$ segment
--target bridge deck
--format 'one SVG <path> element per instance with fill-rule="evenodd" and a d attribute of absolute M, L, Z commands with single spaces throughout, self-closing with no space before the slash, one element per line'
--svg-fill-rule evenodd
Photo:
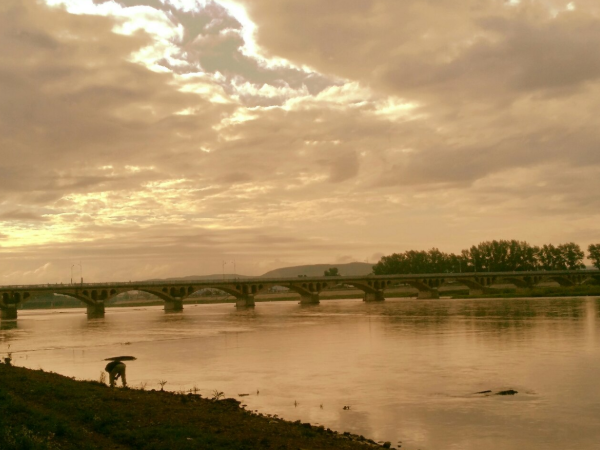
<path fill-rule="evenodd" d="M 497 278 L 514 277 L 539 277 L 583 275 L 587 277 L 600 276 L 600 270 L 594 269 L 592 270 L 521 271 L 509 272 L 473 272 L 451 273 L 409 274 L 379 275 L 316 277 L 292 277 L 270 278 L 257 277 L 241 278 L 190 279 L 146 281 L 124 281 L 95 283 L 51 284 L 11 285 L 0 285 L 0 290 L 27 290 L 55 288 L 71 288 L 75 286 L 80 289 L 109 287 L 122 288 L 136 286 L 177 286 L 188 285 L 209 287 L 218 284 L 254 284 L 258 283 L 267 284 L 285 284 L 301 282 L 308 282 L 339 281 L 339 284 L 351 281 L 372 281 L 379 280 L 384 281 L 391 280 L 396 281 L 420 279 L 467 279 L 475 277 L 493 277 Z"/>
<path fill-rule="evenodd" d="M 482 295 L 491 285 L 510 282 L 520 288 L 528 288 L 546 280 L 553 280 L 564 286 L 580 284 L 589 280 L 600 283 L 600 270 L 560 270 L 556 271 L 500 272 L 477 272 L 421 274 L 374 275 L 356 276 L 264 278 L 260 277 L 227 279 L 142 281 L 68 284 L 47 284 L 0 286 L 0 317 L 4 320 L 15 320 L 17 316 L 17 306 L 34 297 L 46 294 L 57 294 L 69 296 L 86 303 L 89 316 L 104 316 L 105 302 L 123 293 L 134 290 L 147 292 L 160 298 L 165 302 L 165 311 L 178 311 L 183 309 L 183 301 L 196 292 L 206 288 L 218 289 L 234 296 L 238 307 L 254 307 L 254 296 L 276 286 L 285 287 L 299 294 L 303 304 L 318 304 L 321 291 L 341 285 L 349 285 L 364 292 L 364 301 L 383 301 L 385 290 L 399 284 L 409 285 L 418 290 L 418 299 L 439 298 L 438 288 L 450 282 L 462 284 L 467 287 L 471 295 Z"/>

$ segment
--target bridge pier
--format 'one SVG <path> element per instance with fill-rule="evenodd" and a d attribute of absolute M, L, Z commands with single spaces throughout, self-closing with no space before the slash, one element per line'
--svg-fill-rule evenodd
<path fill-rule="evenodd" d="M 482 288 L 470 288 L 469 291 L 469 296 L 480 296 L 484 294 L 484 289 Z"/>
<path fill-rule="evenodd" d="M 318 304 L 320 303 L 319 294 L 318 292 L 313 292 L 309 294 L 301 294 L 301 297 L 300 304 L 305 305 L 314 304 Z"/>
<path fill-rule="evenodd" d="M 3 321 L 7 321 L 16 320 L 17 318 L 17 310 L 16 305 L 14 306 L 9 306 L 1 309 L 0 315 L 0 319 Z"/>
<path fill-rule="evenodd" d="M 254 295 L 250 294 L 249 294 L 236 298 L 236 307 L 239 308 L 254 307 L 255 305 Z"/>
<path fill-rule="evenodd" d="M 87 304 L 87 312 L 88 318 L 100 318 L 104 317 L 105 313 L 105 306 L 104 302 L 100 301 L 93 304 Z"/>
<path fill-rule="evenodd" d="M 430 290 L 419 289 L 418 294 L 418 299 L 439 299 L 439 291 L 436 289 L 428 289 Z"/>
<path fill-rule="evenodd" d="M 183 300 L 181 299 L 174 299 L 169 301 L 165 301 L 164 307 L 164 311 L 167 312 L 175 312 L 182 311 L 183 309 Z"/>
<path fill-rule="evenodd" d="M 385 299 L 383 290 L 377 290 L 379 291 L 371 292 L 365 292 L 364 294 L 363 301 L 365 302 L 369 302 L 384 301 Z"/>

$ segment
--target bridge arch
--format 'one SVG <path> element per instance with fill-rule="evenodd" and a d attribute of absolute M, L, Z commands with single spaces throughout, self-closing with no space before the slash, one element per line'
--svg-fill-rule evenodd
<path fill-rule="evenodd" d="M 573 286 L 577 283 L 568 277 L 564 276 L 550 276 L 549 279 L 556 282 L 561 286 L 565 287 L 566 286 Z"/>
<path fill-rule="evenodd" d="M 292 291 L 297 293 L 303 296 L 310 296 L 315 293 L 319 294 L 322 289 L 321 283 L 312 282 L 304 283 L 291 283 L 287 285 L 281 285 L 286 287 Z"/>
<path fill-rule="evenodd" d="M 469 295 L 480 295 L 484 294 L 486 288 L 497 282 L 495 276 L 475 276 L 470 278 L 457 277 L 454 281 L 459 284 L 463 285 L 469 288 Z"/>
<path fill-rule="evenodd" d="M 17 305 L 44 295 L 59 295 L 71 297 L 84 303 L 85 304 L 89 304 L 90 300 L 76 293 L 61 291 L 57 291 L 50 289 L 49 290 L 39 291 L 29 291 L 17 292 L 5 291 L 0 293 L 0 306 L 4 307 L 8 307 L 11 305 Z"/>
<path fill-rule="evenodd" d="M 351 286 L 364 292 L 363 300 L 366 302 L 376 301 L 380 301 L 384 300 L 384 290 L 395 282 L 391 280 L 370 280 L 366 281 L 350 280 L 344 280 L 343 284 Z"/>
<path fill-rule="evenodd" d="M 530 276 L 528 275 L 524 276 L 512 275 L 501 277 L 506 282 L 514 284 L 518 288 L 531 288 L 537 284 L 541 281 L 542 277 L 538 276 Z"/>
<path fill-rule="evenodd" d="M 64 295 L 79 300 L 85 304 L 90 306 L 95 304 L 96 303 L 90 300 L 90 299 L 76 293 L 62 292 L 60 292 L 59 295 Z M 53 292 L 54 295 L 57 292 Z"/>
<path fill-rule="evenodd" d="M 208 289 L 212 289 L 219 290 L 226 293 L 226 294 L 231 295 L 237 298 L 241 295 L 239 291 L 234 288 L 232 288 L 224 286 L 214 286 L 202 285 L 204 286 L 192 288 L 194 289 L 193 290 L 189 295 L 195 294 L 197 292 Z"/>

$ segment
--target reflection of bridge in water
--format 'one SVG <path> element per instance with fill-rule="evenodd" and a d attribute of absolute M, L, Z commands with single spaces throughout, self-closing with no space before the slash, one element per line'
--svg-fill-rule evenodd
<path fill-rule="evenodd" d="M 160 282 L 124 282 L 92 283 L 68 285 L 50 285 L 0 286 L 0 301 L 1 319 L 14 321 L 17 317 L 17 307 L 24 302 L 37 296 L 58 294 L 72 297 L 86 303 L 88 315 L 94 317 L 103 316 L 105 309 L 105 303 L 120 294 L 130 291 L 142 291 L 156 296 L 163 300 L 167 311 L 183 310 L 183 301 L 196 292 L 205 289 L 218 289 L 236 297 L 236 307 L 254 307 L 254 296 L 275 287 L 283 287 L 300 294 L 301 304 L 318 304 L 320 292 L 342 285 L 351 286 L 364 292 L 364 301 L 382 301 L 385 297 L 385 290 L 400 285 L 408 285 L 418 290 L 418 298 L 423 299 L 439 298 L 438 288 L 450 284 L 459 284 L 468 287 L 470 295 L 481 295 L 493 284 L 514 284 L 518 289 L 531 288 L 541 282 L 554 281 L 563 286 L 572 286 L 583 283 L 600 282 L 600 270 L 566 270 L 556 271 L 426 274 L 381 275 L 324 277 L 263 278 L 164 281 Z"/>

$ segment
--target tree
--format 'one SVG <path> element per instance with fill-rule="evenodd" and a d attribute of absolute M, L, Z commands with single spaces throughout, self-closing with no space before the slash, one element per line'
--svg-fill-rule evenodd
<path fill-rule="evenodd" d="M 418 251 L 413 250 L 405 252 L 405 260 L 406 268 L 403 273 L 415 274 L 422 273 L 428 273 L 429 260 L 427 252 L 423 251 Z"/>
<path fill-rule="evenodd" d="M 589 256 L 588 256 L 591 261 L 596 268 L 600 269 L 600 244 L 590 244 L 588 248 Z"/>
<path fill-rule="evenodd" d="M 449 272 L 450 264 L 450 256 L 442 252 L 438 248 L 433 248 L 427 252 L 427 258 L 428 268 L 427 273 L 442 273 Z"/>
<path fill-rule="evenodd" d="M 324 276 L 341 276 L 341 275 L 336 267 L 333 267 L 329 269 L 324 271 Z"/>
<path fill-rule="evenodd" d="M 562 244 L 557 247 L 559 249 L 563 265 L 569 270 L 574 270 L 585 269 L 585 264 L 583 264 L 584 253 L 581 249 L 579 245 L 571 242 L 571 243 Z"/>
<path fill-rule="evenodd" d="M 428 251 L 419 251 L 411 250 L 382 257 L 380 261 L 373 267 L 373 274 L 378 275 L 436 273 L 483 272 L 499 272 L 543 270 L 576 270 L 585 268 L 583 261 L 584 253 L 576 243 L 567 243 L 556 246 L 549 244 L 541 247 L 533 246 L 525 241 L 511 240 L 494 240 L 482 242 L 462 251 L 459 255 L 443 253 L 438 248 L 433 248 Z M 589 247 L 590 257 L 596 266 L 600 268 L 600 243 Z"/>
<path fill-rule="evenodd" d="M 378 263 L 373 266 L 373 275 L 382 275 L 401 274 L 405 268 L 405 255 L 403 254 L 394 253 L 394 254 L 387 256 L 383 256 Z"/>
<path fill-rule="evenodd" d="M 452 253 L 447 255 L 446 266 L 446 272 L 451 273 L 455 273 L 468 272 L 473 270 L 469 269 L 468 258 L 466 258 L 464 252 L 469 252 L 464 249 L 462 254 L 458 255 Z"/>
<path fill-rule="evenodd" d="M 506 270 L 509 271 L 527 271 L 536 270 L 538 266 L 537 258 L 536 256 L 539 250 L 538 246 L 532 246 L 525 241 L 520 241 L 512 240 L 508 242 L 509 253 Z"/>
<path fill-rule="evenodd" d="M 459 257 L 441 252 L 436 247 L 428 251 L 418 251 L 412 250 L 401 253 L 395 253 L 389 256 L 384 256 L 373 268 L 373 274 L 378 275 L 403 274 L 438 273 L 443 273 L 452 272 L 455 265 L 458 272 L 460 267 Z"/>
<path fill-rule="evenodd" d="M 568 243 L 555 246 L 551 244 L 545 245 L 539 249 L 537 257 L 540 267 L 544 270 L 573 270 L 584 269 L 585 265 L 583 263 L 584 253 L 578 245 L 574 243 Z"/>
<path fill-rule="evenodd" d="M 463 250 L 461 256 L 461 268 L 463 272 L 478 271 L 489 271 L 498 272 L 535 270 L 537 267 L 537 261 L 536 256 L 539 249 L 531 245 L 525 241 L 510 240 L 495 240 L 491 241 L 485 241 L 467 250 Z"/>
<path fill-rule="evenodd" d="M 538 263 L 540 268 L 544 270 L 556 270 L 560 263 L 560 252 L 554 245 L 550 244 L 544 244 L 539 250 L 537 256 Z"/>

